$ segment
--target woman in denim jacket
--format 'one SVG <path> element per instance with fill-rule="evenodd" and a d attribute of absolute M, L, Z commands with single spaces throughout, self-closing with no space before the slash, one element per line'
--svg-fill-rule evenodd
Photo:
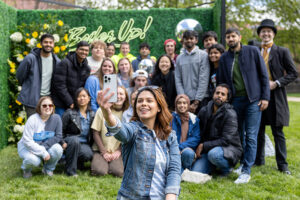
<path fill-rule="evenodd" d="M 170 124 L 172 117 L 162 93 L 160 89 L 148 86 L 139 89 L 134 105 L 134 111 L 131 123 L 121 123 L 112 113 L 110 108 L 112 104 L 107 101 L 112 95 L 106 95 L 109 89 L 99 92 L 98 97 L 98 103 L 102 110 L 108 130 L 107 136 L 113 136 L 122 142 L 122 153 L 124 168 L 124 175 L 117 199 L 123 200 L 132 199 L 175 199 L 179 194 L 181 177 L 180 179 L 181 162 L 179 149 L 175 132 L 171 129 Z"/>

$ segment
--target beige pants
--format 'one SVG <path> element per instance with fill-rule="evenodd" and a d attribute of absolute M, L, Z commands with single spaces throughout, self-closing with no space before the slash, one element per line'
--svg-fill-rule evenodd
<path fill-rule="evenodd" d="M 91 173 L 92 175 L 101 176 L 108 174 L 111 174 L 120 177 L 122 177 L 124 172 L 123 164 L 121 155 L 118 159 L 117 159 L 110 162 L 107 162 L 99 152 L 94 152 L 94 153 L 91 165 Z"/>

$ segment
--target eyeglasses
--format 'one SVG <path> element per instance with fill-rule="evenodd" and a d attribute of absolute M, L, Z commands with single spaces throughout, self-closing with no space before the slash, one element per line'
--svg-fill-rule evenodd
<path fill-rule="evenodd" d="M 144 86 L 137 89 L 138 91 L 139 92 L 144 90 L 147 89 L 153 90 L 160 89 L 160 87 L 153 85 L 149 85 L 151 86 Z"/>
<path fill-rule="evenodd" d="M 50 107 L 48 108 L 53 108 L 54 105 L 52 104 L 43 104 L 42 107 L 45 108 Z"/>

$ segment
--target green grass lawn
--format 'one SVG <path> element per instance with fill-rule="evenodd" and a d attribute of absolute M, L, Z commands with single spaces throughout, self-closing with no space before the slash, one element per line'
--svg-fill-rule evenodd
<path fill-rule="evenodd" d="M 292 97 L 300 97 L 300 93 L 288 93 L 287 96 Z"/>
<path fill-rule="evenodd" d="M 258 199 L 280 199 L 284 200 L 291 199 L 291 200 L 300 199 L 300 126 L 300 103 L 290 103 L 291 119 L 290 127 L 284 129 L 287 141 L 288 161 L 292 176 L 288 176 L 281 173 L 276 170 L 276 164 L 274 156 L 266 158 L 266 165 L 261 167 L 253 167 L 251 177 L 250 183 L 242 185 L 236 185 L 232 182 L 237 178 L 237 175 L 233 174 L 226 178 L 222 178 L 214 177 L 213 180 L 203 185 L 188 183 L 181 183 L 181 190 L 180 199 L 192 200 L 197 199 L 224 199 L 228 200 L 243 199 L 247 200 Z M 115 199 L 121 183 L 121 179 L 109 175 L 102 177 L 92 177 L 88 170 L 79 173 L 79 178 L 73 178 L 64 175 L 62 166 L 58 166 L 55 176 L 51 178 L 42 175 L 40 168 L 33 171 L 34 176 L 28 180 L 22 179 L 22 171 L 20 170 L 21 160 L 18 155 L 16 147 L 10 146 L 0 151 L 0 199 L 21 199 L 19 200 L 33 199 Z M 268 134 L 271 135 L 270 129 L 267 129 Z"/>

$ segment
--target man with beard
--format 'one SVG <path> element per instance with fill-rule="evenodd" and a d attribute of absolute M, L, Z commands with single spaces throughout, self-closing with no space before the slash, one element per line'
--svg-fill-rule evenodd
<path fill-rule="evenodd" d="M 207 104 L 206 97 L 208 97 L 208 91 L 207 93 L 210 71 L 209 61 L 207 53 L 203 50 L 200 50 L 196 45 L 198 41 L 198 36 L 197 32 L 188 30 L 184 32 L 183 37 L 183 43 L 185 48 L 183 53 L 178 56 L 176 60 L 175 79 L 177 94 L 184 94 L 188 96 L 191 101 L 190 112 L 195 113 L 199 111 L 202 106 Z"/>
<path fill-rule="evenodd" d="M 235 28 L 228 28 L 225 34 L 225 38 L 226 42 L 230 49 L 221 56 L 217 73 L 217 83 L 227 83 L 233 92 L 233 100 L 232 104 L 238 115 L 238 126 L 244 152 L 240 167 L 234 171 L 240 175 L 235 182 L 237 184 L 244 183 L 248 183 L 250 179 L 251 168 L 254 163 L 256 157 L 257 137 L 261 119 L 261 112 L 267 108 L 270 97 L 270 91 L 268 73 L 263 59 L 257 47 L 253 46 L 245 46 L 241 44 L 241 36 L 239 30 Z"/>
<path fill-rule="evenodd" d="M 17 70 L 16 76 L 19 83 L 23 86 L 17 100 L 24 105 L 27 116 L 27 118 L 31 115 L 35 113 L 35 108 L 37 103 L 41 96 L 49 96 L 51 93 L 51 82 L 56 66 L 60 61 L 60 60 L 52 51 L 54 47 L 54 37 L 50 34 L 45 34 L 41 36 L 41 44 L 42 48 L 33 48 L 30 53 L 26 56 L 20 64 Z"/>
<path fill-rule="evenodd" d="M 270 124 L 274 138 L 275 144 L 276 159 L 278 170 L 286 174 L 290 175 L 291 173 L 288 168 L 285 137 L 283 131 L 283 126 L 289 126 L 289 110 L 285 87 L 287 85 L 296 79 L 298 75 L 292 58 L 288 49 L 275 45 L 273 40 L 277 32 L 273 19 L 264 19 L 261 23 L 257 30 L 257 32 L 262 41 L 261 49 L 261 53 L 264 59 L 269 75 L 269 81 L 271 92 L 270 102 L 268 108 L 262 114 L 262 119 L 258 136 L 257 154 L 255 164 L 259 166 L 265 164 L 265 153 L 264 149 L 265 143 L 265 126 Z"/>
<path fill-rule="evenodd" d="M 220 170 L 222 176 L 227 176 L 230 172 L 232 167 L 234 167 L 241 157 L 242 153 L 242 148 L 238 131 L 238 122 L 236 113 L 232 105 L 229 104 L 231 97 L 231 90 L 227 84 L 221 84 L 216 87 L 213 95 L 213 99 L 207 105 L 202 108 L 198 114 L 198 118 L 200 119 L 201 139 L 200 143 L 197 148 L 196 153 L 197 158 L 191 170 L 203 173 L 209 174 L 216 169 Z"/>
<path fill-rule="evenodd" d="M 66 109 L 74 107 L 74 96 L 77 89 L 84 86 L 87 79 L 90 74 L 90 68 L 88 65 L 87 57 L 89 53 L 89 46 L 88 42 L 84 41 L 80 41 L 77 45 L 76 52 L 69 52 L 65 59 L 64 59 L 57 65 L 57 69 L 54 74 L 53 81 L 53 87 L 54 89 L 52 93 L 52 97 L 56 108 L 55 112 L 62 117 L 62 116 Z"/>

